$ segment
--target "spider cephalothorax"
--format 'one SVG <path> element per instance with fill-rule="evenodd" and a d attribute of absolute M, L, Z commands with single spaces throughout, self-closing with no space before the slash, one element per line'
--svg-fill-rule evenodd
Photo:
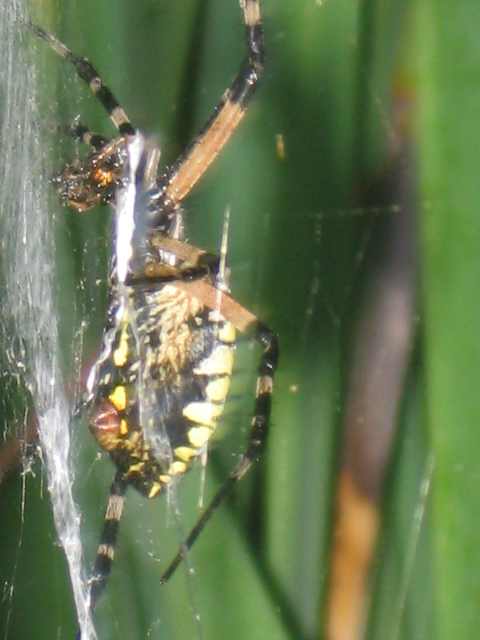
<path fill-rule="evenodd" d="M 118 153 L 109 157 L 100 163 L 96 162 L 95 155 L 90 156 L 85 163 L 76 162 L 67 166 L 63 172 L 52 179 L 52 183 L 56 185 L 61 199 L 64 204 L 76 209 L 81 212 L 97 204 L 104 205 L 113 202 L 116 190 L 120 187 L 123 173 L 123 165 Z"/>

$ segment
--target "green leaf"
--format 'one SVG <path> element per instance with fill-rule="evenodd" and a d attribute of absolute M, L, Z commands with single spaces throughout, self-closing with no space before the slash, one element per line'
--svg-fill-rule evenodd
<path fill-rule="evenodd" d="M 480 271 L 480 184 L 478 177 L 480 154 L 480 124 L 478 107 L 480 103 L 480 46 L 475 35 L 480 27 L 480 6 L 473 1 L 456 5 L 434 1 L 420 3 L 418 8 L 419 94 L 419 132 L 424 205 L 422 209 L 422 247 L 424 252 L 423 295 L 424 299 L 427 414 L 435 455 L 435 476 L 433 509 L 435 564 L 435 591 L 438 609 L 438 638 L 470 638 L 476 634 L 480 625 L 480 558 L 478 543 L 478 525 L 480 521 L 479 465 L 480 443 L 480 396 L 477 389 L 480 378 L 480 343 L 478 336 L 480 317 L 479 275 Z"/>

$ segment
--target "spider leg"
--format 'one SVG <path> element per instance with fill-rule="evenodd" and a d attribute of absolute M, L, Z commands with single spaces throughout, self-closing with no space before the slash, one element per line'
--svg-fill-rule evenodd
<path fill-rule="evenodd" d="M 100 152 L 105 146 L 109 142 L 108 138 L 100 134 L 93 132 L 81 123 L 76 122 L 71 125 L 61 125 L 55 128 L 58 131 L 65 134 L 77 142 L 81 142 L 90 147 L 96 152 Z"/>
<path fill-rule="evenodd" d="M 248 53 L 238 73 L 209 118 L 201 131 L 184 152 L 166 175 L 165 194 L 166 200 L 174 203 L 183 200 L 210 165 L 224 146 L 245 114 L 246 107 L 253 94 L 262 73 L 264 65 L 264 54 L 263 31 L 261 23 L 259 0 L 238 0 L 242 12 Z"/>
<path fill-rule="evenodd" d="M 158 269 L 156 265 L 152 265 L 151 270 L 143 277 L 128 277 L 126 280 L 126 285 L 131 286 L 144 286 L 148 288 L 154 285 L 172 283 L 176 286 L 178 281 L 187 283 L 214 276 L 218 269 L 218 257 L 212 254 L 202 254 L 207 257 L 199 263 L 193 266 L 180 269 L 166 265 L 161 265 Z"/>
<path fill-rule="evenodd" d="M 145 286 L 149 287 L 153 284 L 160 284 L 196 281 L 206 277 L 209 282 L 217 277 L 220 259 L 216 254 L 212 254 L 179 240 L 165 236 L 159 235 L 152 239 L 152 247 L 164 257 L 159 261 L 148 262 L 140 274 L 136 273 L 128 278 L 126 284 L 132 286 Z M 182 266 L 171 266 L 170 258 L 176 262 L 180 261 Z"/>
<path fill-rule="evenodd" d="M 279 354 L 279 346 L 276 334 L 265 325 L 256 319 L 252 321 L 252 314 L 246 310 L 242 308 L 245 313 L 245 318 L 241 325 L 248 323 L 242 331 L 250 336 L 263 348 L 264 352 L 259 366 L 256 389 L 254 411 L 251 427 L 246 449 L 241 459 L 231 472 L 228 478 L 218 491 L 186 539 L 180 550 L 162 576 L 160 580 L 161 585 L 167 582 L 184 558 L 186 553 L 192 546 L 215 511 L 237 482 L 242 479 L 260 457 L 263 452 L 268 434 L 268 426 L 271 409 L 271 400 L 273 389 L 273 378 L 278 364 Z M 228 304 L 222 308 L 222 312 L 228 320 L 233 321 L 228 312 Z M 236 309 L 234 315 L 238 318 L 239 309 Z M 236 302 L 229 298 L 228 301 Z"/>
<path fill-rule="evenodd" d="M 91 588 L 90 601 L 90 609 L 93 611 L 100 595 L 107 584 L 110 574 L 115 552 L 115 547 L 120 521 L 122 514 L 126 491 L 128 484 L 121 472 L 118 472 L 111 486 L 105 514 L 105 521 L 100 543 L 97 552 L 92 575 L 90 579 Z"/>
<path fill-rule="evenodd" d="M 74 67 L 79 77 L 83 79 L 100 102 L 105 109 L 114 125 L 122 135 L 135 135 L 135 129 L 132 125 L 127 115 L 111 91 L 105 84 L 97 72 L 88 59 L 77 56 L 77 55 L 53 35 L 47 33 L 29 21 L 25 21 L 25 25 L 34 33 L 44 41 L 59 55 L 71 63 Z"/>

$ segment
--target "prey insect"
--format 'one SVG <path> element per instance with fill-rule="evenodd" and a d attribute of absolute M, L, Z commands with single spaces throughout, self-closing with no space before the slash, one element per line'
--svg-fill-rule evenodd
<path fill-rule="evenodd" d="M 253 416 L 245 451 L 185 542 L 184 548 L 188 550 L 228 491 L 245 475 L 263 451 L 267 435 L 274 375 L 280 354 L 276 334 L 231 297 L 225 269 L 218 258 L 185 242 L 181 203 L 209 167 L 241 121 L 261 75 L 264 63 L 264 44 L 258 0 L 239 0 L 248 52 L 242 66 L 199 134 L 171 167 L 159 173 L 160 149 L 150 140 L 144 139 L 89 61 L 78 56 L 55 37 L 29 22 L 27 26 L 59 55 L 70 62 L 106 110 L 119 135 L 110 140 L 77 123 L 67 132 L 93 149 L 87 160 L 70 162 L 54 181 L 63 203 L 81 212 L 95 205 L 112 205 L 117 215 L 116 233 L 107 320 L 100 354 L 90 370 L 78 414 L 88 414 L 90 429 L 103 449 L 107 450 L 118 469 L 109 494 L 103 531 L 91 578 L 90 609 L 94 608 L 109 579 L 126 491 L 130 485 L 149 498 L 164 492 L 189 469 L 196 460 L 203 459 L 224 408 L 232 374 L 236 329 L 254 339 L 263 350 L 256 386 Z M 166 581 L 183 557 L 180 552 L 162 578 Z"/>

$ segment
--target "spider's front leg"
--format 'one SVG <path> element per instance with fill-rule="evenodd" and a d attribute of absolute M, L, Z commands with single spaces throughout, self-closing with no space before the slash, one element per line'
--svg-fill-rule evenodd
<path fill-rule="evenodd" d="M 72 64 L 78 76 L 86 83 L 102 105 L 116 128 L 122 136 L 129 135 L 135 135 L 135 129 L 132 125 L 128 116 L 118 101 L 88 59 L 80 57 L 69 48 L 55 36 L 46 32 L 42 29 L 29 21 L 24 21 L 23 24 L 27 27 L 37 36 L 45 42 L 60 56 Z"/>
<path fill-rule="evenodd" d="M 235 78 L 225 92 L 201 131 L 187 148 L 164 178 L 164 197 L 167 202 L 179 203 L 185 198 L 215 159 L 236 129 L 245 114 L 247 106 L 253 95 L 262 75 L 265 59 L 263 33 L 259 0 L 239 0 L 243 18 L 248 54 Z"/>

